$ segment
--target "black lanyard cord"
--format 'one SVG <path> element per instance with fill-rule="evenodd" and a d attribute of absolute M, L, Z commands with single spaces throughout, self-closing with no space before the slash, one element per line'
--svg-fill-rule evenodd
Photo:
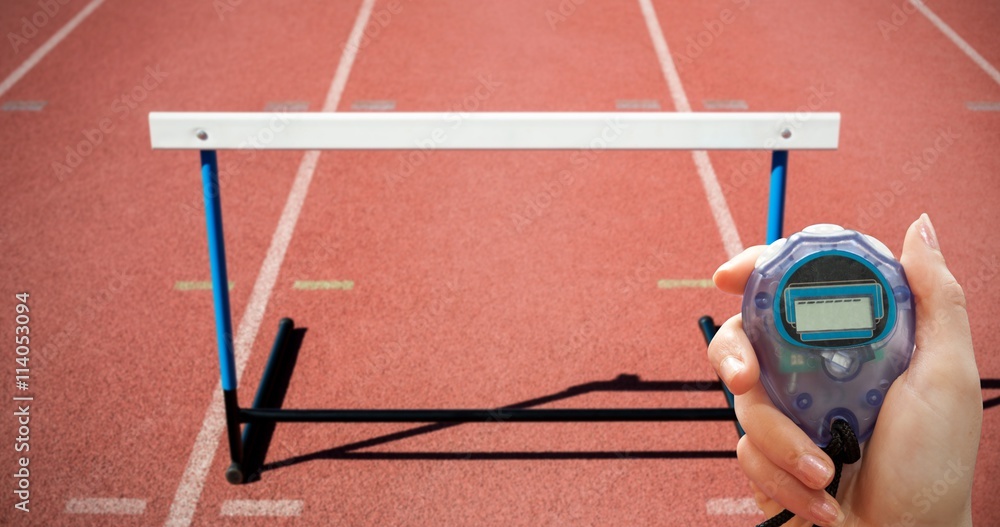
<path fill-rule="evenodd" d="M 831 424 L 831 439 L 828 445 L 822 449 L 833 459 L 835 467 L 835 474 L 833 479 L 825 491 L 835 498 L 838 490 L 844 464 L 852 464 L 858 461 L 861 455 L 859 442 L 851 426 L 845 420 L 837 419 Z M 757 527 L 777 527 L 783 525 L 795 515 L 786 509 L 780 513 L 757 525 Z"/>

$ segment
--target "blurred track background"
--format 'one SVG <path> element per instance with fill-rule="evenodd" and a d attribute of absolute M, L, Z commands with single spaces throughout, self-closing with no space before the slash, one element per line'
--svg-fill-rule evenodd
<path fill-rule="evenodd" d="M 225 483 L 226 450 L 212 402 L 218 376 L 197 154 L 150 150 L 147 117 L 149 111 L 450 111 L 457 117 L 472 111 L 841 111 L 841 146 L 836 152 L 792 152 L 785 232 L 824 221 L 866 231 L 899 253 L 905 228 L 923 211 L 931 215 L 950 266 L 966 290 L 981 377 L 1000 378 L 992 336 L 1000 310 L 998 291 L 1000 134 L 1000 4 L 990 1 L 911 3 L 899 0 L 788 3 L 756 0 L 438 0 L 261 1 L 221 0 L 4 0 L 0 19 L 8 44 L 0 50 L 0 137 L 5 155 L 0 170 L 0 288 L 6 300 L 0 339 L 13 343 L 15 293 L 30 292 L 30 389 L 15 389 L 13 344 L 3 349 L 0 472 L 16 472 L 14 396 L 30 394 L 30 514 L 15 510 L 14 477 L 0 491 L 0 525 L 750 525 L 761 520 L 735 459 L 736 434 L 731 423 L 475 424 L 446 427 L 391 425 L 279 425 L 260 481 L 238 487 Z M 769 155 L 762 152 L 710 152 L 707 170 L 687 152 L 427 152 L 327 152 L 310 164 L 301 152 L 221 152 L 220 161 L 234 326 L 243 328 L 248 356 L 240 400 L 251 400 L 279 318 L 289 316 L 307 330 L 285 405 L 289 407 L 497 407 L 545 397 L 578 385 L 635 374 L 644 381 L 676 381 L 675 390 L 593 392 L 557 400 L 549 407 L 724 406 L 695 321 L 706 313 L 723 322 L 740 303 L 705 284 L 734 250 L 763 241 Z M 986 410 L 973 499 L 976 525 L 1000 525 L 998 413 Z M 680 83 L 667 83 L 671 64 Z"/>

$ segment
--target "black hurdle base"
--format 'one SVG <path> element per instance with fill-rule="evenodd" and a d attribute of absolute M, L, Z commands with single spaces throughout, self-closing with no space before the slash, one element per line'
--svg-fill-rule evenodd
<path fill-rule="evenodd" d="M 699 327 L 705 339 L 706 345 L 709 345 L 721 326 L 715 324 L 713 318 L 707 315 L 701 317 L 698 322 Z M 725 384 L 721 382 L 721 388 L 726 398 L 727 403 L 730 409 L 734 409 L 735 401 L 734 396 Z M 745 433 L 735 415 L 733 419 L 739 437 L 742 437 Z"/>
<path fill-rule="evenodd" d="M 242 484 L 254 478 L 259 472 L 274 429 L 275 421 L 248 422 L 240 419 L 243 409 L 239 408 L 234 392 L 226 401 L 227 427 L 231 439 L 236 435 L 233 431 L 238 431 L 242 421 L 247 423 L 239 440 L 237 447 L 234 451 L 232 439 L 230 440 L 231 464 L 226 471 L 226 480 L 233 484 Z M 287 384 L 290 373 L 286 370 L 291 353 L 287 349 L 294 326 L 293 320 L 289 318 L 282 318 L 251 408 L 261 410 L 274 407 L 279 389 L 278 384 Z M 230 398 L 234 406 L 230 409 Z"/>
<path fill-rule="evenodd" d="M 445 423 L 582 422 L 611 422 L 736 421 L 731 392 L 725 391 L 729 408 L 603 408 L 581 409 L 535 409 L 519 407 L 504 407 L 488 409 L 281 409 L 276 396 L 282 383 L 286 385 L 290 376 L 287 366 L 293 350 L 289 349 L 290 337 L 295 328 L 291 318 L 282 318 L 267 363 L 251 408 L 240 408 L 235 391 L 224 391 L 231 464 L 226 471 L 226 480 L 233 484 L 242 484 L 253 480 L 259 475 L 275 423 L 304 422 L 377 423 L 386 422 Z M 708 343 L 718 329 L 709 316 L 699 319 L 699 325 Z M 586 385 L 588 390 L 605 383 L 598 382 Z M 245 425 L 240 435 L 240 425 Z"/>

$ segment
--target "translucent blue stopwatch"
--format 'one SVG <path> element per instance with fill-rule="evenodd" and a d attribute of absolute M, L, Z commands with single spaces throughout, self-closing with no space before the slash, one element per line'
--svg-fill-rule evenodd
<path fill-rule="evenodd" d="M 761 367 L 761 380 L 773 402 L 820 446 L 829 444 L 831 422 L 840 418 L 850 424 L 861 443 L 871 435 L 883 400 L 892 382 L 906 369 L 914 348 L 914 305 L 903 268 L 885 245 L 872 237 L 834 225 L 819 224 L 771 244 L 758 259 L 745 289 L 742 310 L 744 329 L 755 350 Z"/>

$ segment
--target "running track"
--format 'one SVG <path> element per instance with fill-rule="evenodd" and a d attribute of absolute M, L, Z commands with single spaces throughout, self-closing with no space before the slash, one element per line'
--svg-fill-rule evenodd
<path fill-rule="evenodd" d="M 987 337 L 1000 308 L 996 282 L 1000 244 L 989 228 L 1000 220 L 998 80 L 983 65 L 1000 65 L 1000 8 L 986 1 L 928 5 L 982 60 L 978 64 L 925 16 L 902 2 L 810 3 L 795 10 L 776 2 L 717 0 L 702 3 L 588 0 L 579 3 L 550 1 L 266 2 L 109 0 L 62 5 L 31 37 L 0 52 L 0 78 L 8 78 L 74 20 L 78 23 L 0 96 L 0 103 L 46 101 L 41 111 L 0 111 L 4 146 L 0 282 L 13 319 L 13 293 L 30 291 L 32 344 L 31 513 L 15 512 L 9 490 L 0 507 L 0 523 L 15 525 L 246 525 L 291 522 L 308 525 L 749 525 L 760 520 L 732 454 L 736 438 L 730 424 L 462 425 L 356 448 L 348 445 L 419 427 L 392 425 L 285 425 L 277 429 L 261 481 L 236 488 L 224 482 L 225 447 L 214 431 L 211 401 L 217 383 L 210 292 L 177 285 L 209 280 L 194 153 L 149 151 L 146 115 L 151 110 L 261 110 L 274 101 L 304 101 L 310 110 L 349 111 L 365 101 L 393 101 L 395 111 L 616 110 L 616 101 L 666 111 L 707 110 L 717 101 L 743 101 L 753 111 L 808 109 L 843 113 L 840 151 L 792 154 L 786 224 L 791 230 L 823 220 L 866 230 L 899 252 L 905 226 L 924 210 L 932 216 L 953 271 L 966 286 L 981 376 L 996 379 L 1000 369 Z M 512 404 L 627 373 L 649 380 L 711 380 L 695 320 L 704 313 L 723 319 L 739 302 L 706 288 L 657 288 L 659 279 L 706 279 L 737 245 L 763 240 L 766 154 L 710 153 L 711 173 L 689 153 L 435 152 L 416 158 L 401 152 L 325 152 L 312 167 L 299 152 L 226 153 L 221 156 L 234 326 L 245 325 L 248 357 L 240 398 L 251 398 L 279 317 L 291 316 L 307 330 L 286 407 L 476 407 Z M 679 392 L 596 392 L 552 403 L 561 407 L 722 405 L 721 394 L 692 387 Z M 973 500 L 977 525 L 999 524 L 997 416 L 987 410 Z M 0 8 L 3 32 L 16 32 L 42 9 L 36 0 L 15 0 Z M 296 281 L 353 281 L 352 289 L 301 290 Z M 343 49 L 357 24 L 357 59 L 347 65 Z M 14 451 L 3 449 L 0 469 L 16 471 Z M 665 80 L 664 62 L 674 62 L 681 86 Z M 8 443 L 17 435 L 12 418 L 0 427 Z M 653 43 L 662 36 L 672 53 L 666 61 Z M 3 340 L 14 334 L 11 321 L 0 326 Z M 71 164 L 66 147 L 87 153 Z M 5 380 L 2 399 L 17 395 Z"/>

